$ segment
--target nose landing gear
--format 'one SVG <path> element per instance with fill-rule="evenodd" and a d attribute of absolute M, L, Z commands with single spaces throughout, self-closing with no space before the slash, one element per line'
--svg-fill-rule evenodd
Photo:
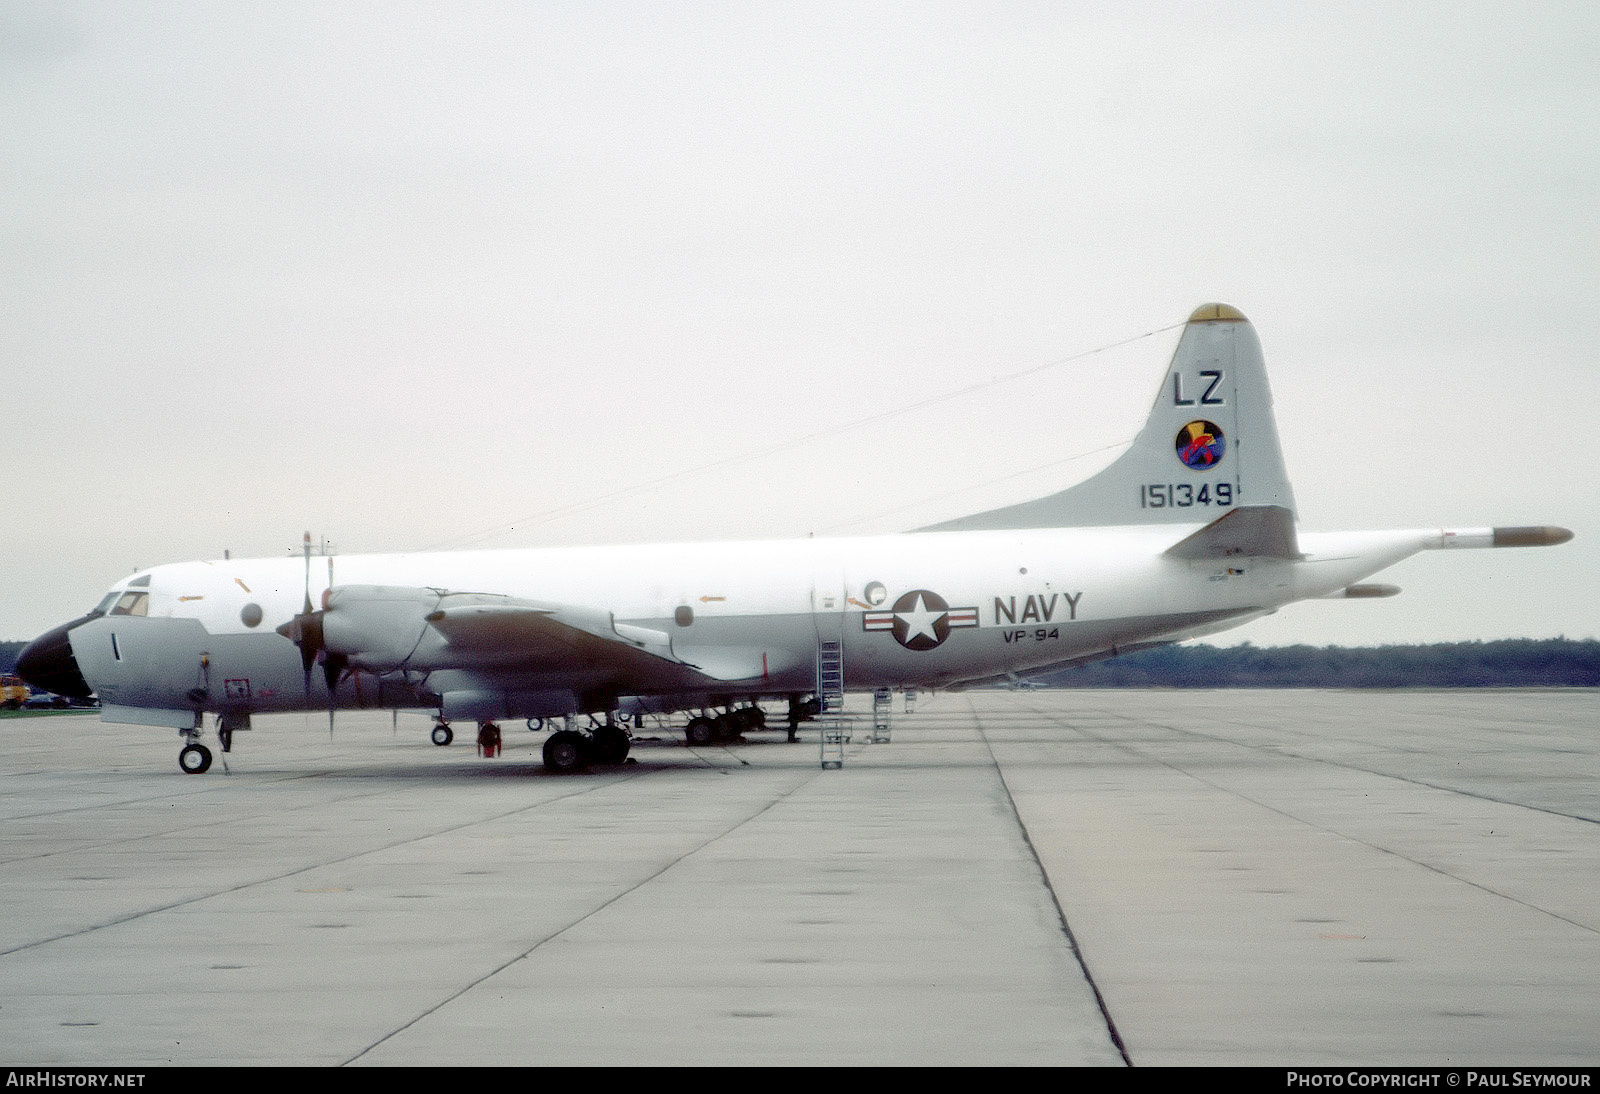
<path fill-rule="evenodd" d="M 203 745 L 192 741 L 183 746 L 179 754 L 179 766 L 185 773 L 194 774 L 200 774 L 208 770 L 214 760 L 211 751 Z"/>
<path fill-rule="evenodd" d="M 180 770 L 188 774 L 200 774 L 206 772 L 212 765 L 214 757 L 212 751 L 200 742 L 201 726 L 201 716 L 196 716 L 195 725 L 179 730 L 184 742 L 178 757 Z M 219 745 L 223 753 L 230 753 L 234 732 L 251 728 L 249 713 L 230 712 L 218 715 L 216 728 Z"/>

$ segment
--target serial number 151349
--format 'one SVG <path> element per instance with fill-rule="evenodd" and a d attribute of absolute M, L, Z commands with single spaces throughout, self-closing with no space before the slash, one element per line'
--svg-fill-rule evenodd
<path fill-rule="evenodd" d="M 1233 505 L 1235 500 L 1235 485 L 1227 482 L 1201 484 L 1198 488 L 1191 483 L 1169 484 L 1142 484 L 1140 488 L 1140 507 L 1155 509 L 1171 507 L 1215 506 L 1224 507 Z"/>

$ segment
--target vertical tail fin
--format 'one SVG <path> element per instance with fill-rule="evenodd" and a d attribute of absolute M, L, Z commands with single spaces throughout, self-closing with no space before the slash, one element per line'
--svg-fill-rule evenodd
<path fill-rule="evenodd" d="M 1262 352 L 1253 327 L 1241 312 L 1225 304 L 1206 304 L 1191 314 L 1144 428 L 1126 451 L 1097 475 L 1050 496 L 933 525 L 921 531 L 978 530 L 1210 522 L 1239 506 L 1275 506 L 1294 513 L 1293 495 L 1283 464 Z"/>

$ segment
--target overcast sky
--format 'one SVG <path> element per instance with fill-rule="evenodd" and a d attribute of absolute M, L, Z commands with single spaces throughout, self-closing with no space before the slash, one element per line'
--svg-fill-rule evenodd
<path fill-rule="evenodd" d="M 1406 587 L 1394 600 L 1300 604 L 1212 642 L 1368 644 L 1525 636 L 1600 637 L 1600 185 L 1600 5 L 1573 3 L 646 3 L 0 3 L 0 340 L 6 381 L 0 436 L 9 500 L 0 519 L 0 638 L 26 638 L 89 609 L 109 584 L 139 567 L 192 558 L 285 554 L 308 528 L 344 552 L 872 533 L 899 530 L 1044 494 L 1080 478 L 1137 430 L 1188 312 L 1212 299 L 1242 308 L 1262 335 L 1303 529 L 1565 524 L 1579 539 L 1558 549 L 1420 555 L 1380 578 Z"/>

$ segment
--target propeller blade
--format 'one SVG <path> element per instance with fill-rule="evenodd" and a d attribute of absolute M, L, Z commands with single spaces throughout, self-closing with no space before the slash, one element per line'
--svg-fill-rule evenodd
<path fill-rule="evenodd" d="M 347 655 L 325 651 L 322 656 L 324 676 L 329 694 L 329 731 L 331 740 L 333 733 L 335 712 L 337 703 L 336 696 L 337 687 L 344 677 L 351 672 L 348 667 L 349 659 Z"/>
<path fill-rule="evenodd" d="M 330 694 L 330 703 L 339 683 L 347 671 L 349 659 L 345 654 L 324 651 L 322 657 L 324 677 Z"/>

